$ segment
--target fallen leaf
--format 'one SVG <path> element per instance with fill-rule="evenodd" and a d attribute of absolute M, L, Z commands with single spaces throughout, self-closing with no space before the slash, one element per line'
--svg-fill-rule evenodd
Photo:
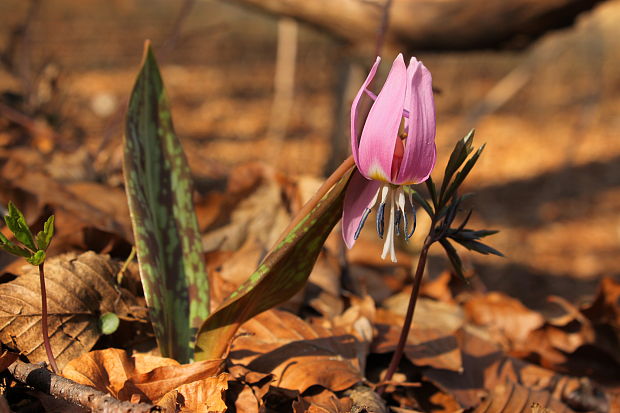
<path fill-rule="evenodd" d="M 140 355 L 130 356 L 126 351 L 118 349 L 106 349 L 91 352 L 83 355 L 67 364 L 63 370 L 63 376 L 79 383 L 91 386 L 102 391 L 108 392 L 120 400 L 129 400 L 136 394 L 140 395 L 143 402 L 157 402 L 167 393 L 183 385 L 213 377 L 220 373 L 223 367 L 223 360 L 211 360 L 182 365 L 172 359 L 148 355 Z"/>
<path fill-rule="evenodd" d="M 87 252 L 80 255 L 72 254 L 63 255 L 46 260 L 45 267 L 45 274 L 48 308 L 48 321 L 50 341 L 58 365 L 62 367 L 69 361 L 90 350 L 101 335 L 98 325 L 99 316 L 107 312 L 112 312 L 120 316 L 128 316 L 137 304 L 134 296 L 116 285 L 115 277 L 122 264 L 112 260 L 108 256 Z M 16 346 L 31 362 L 47 361 L 47 356 L 42 344 L 40 283 L 38 269 L 32 266 L 25 266 L 22 274 L 12 281 L 0 285 L 0 294 L 2 305 L 0 309 L 0 338 L 3 343 Z"/>
<path fill-rule="evenodd" d="M 273 385 L 285 389 L 296 390 L 301 393 L 313 385 L 319 385 L 334 391 L 341 391 L 364 379 L 359 367 L 355 347 L 357 341 L 355 337 L 337 329 L 333 330 L 311 325 L 290 313 L 278 310 L 269 310 L 244 323 L 241 329 L 242 334 L 234 340 L 229 358 L 236 363 L 246 365 L 251 370 L 263 373 L 270 373 L 274 375 Z"/>
<path fill-rule="evenodd" d="M 340 399 L 332 392 L 326 389 L 318 389 L 318 390 L 309 394 L 300 397 L 292 403 L 293 412 L 298 413 L 344 413 L 352 411 L 351 409 L 352 405 L 351 399 L 347 397 Z"/>
<path fill-rule="evenodd" d="M 554 413 L 572 413 L 572 410 L 559 401 L 553 398 L 548 392 L 540 390 L 532 390 L 518 384 L 511 382 L 506 382 L 495 387 L 489 395 L 474 411 L 474 413 L 503 413 L 526 412 L 531 409 L 535 404 L 546 409 L 550 409 Z"/>
<path fill-rule="evenodd" d="M 114 248 L 126 248 L 132 237 L 126 198 L 122 190 L 118 188 L 112 188 L 96 183 L 74 183 L 66 185 L 52 178 L 42 171 L 34 170 L 27 164 L 10 156 L 0 171 L 0 196 L 5 205 L 10 199 L 22 210 L 29 223 L 36 223 L 52 214 L 56 215 L 54 240 L 51 244 L 47 254 L 51 256 L 77 248 L 84 250 L 105 247 L 108 251 Z M 88 237 L 91 230 L 95 230 L 99 235 L 97 240 Z M 90 245 L 90 241 L 97 241 L 98 246 Z"/>
<path fill-rule="evenodd" d="M 531 332 L 543 325 L 545 321 L 542 315 L 526 307 L 519 301 L 500 292 L 492 292 L 487 294 L 476 294 L 469 298 L 464 304 L 464 310 L 470 320 L 475 324 L 486 327 L 491 331 L 498 342 L 504 343 L 507 348 L 511 348 L 516 343 L 520 343 L 526 340 Z"/>
<path fill-rule="evenodd" d="M 404 351 L 405 356 L 414 364 L 420 366 L 427 366 L 454 371 L 461 371 L 462 367 L 461 352 L 453 331 L 448 332 L 441 328 L 429 328 L 425 326 L 416 325 L 414 320 L 413 327 L 409 333 Z M 394 351 L 399 339 L 405 318 L 384 309 L 377 309 L 375 324 L 379 334 L 374 338 L 371 349 L 375 353 L 385 353 Z M 429 324 L 427 320 L 424 324 Z"/>
<path fill-rule="evenodd" d="M 229 371 L 232 379 L 228 393 L 234 402 L 235 407 L 238 412 L 251 413 L 258 413 L 261 409 L 263 405 L 263 397 L 267 394 L 274 377 L 270 374 L 259 373 L 248 369 L 240 365 L 234 365 L 229 367 Z"/>
<path fill-rule="evenodd" d="M 227 408 L 224 398 L 225 393 L 228 387 L 229 373 L 222 373 L 217 376 L 207 378 L 182 385 L 164 395 L 157 404 L 162 407 L 168 412 L 224 413 Z"/>

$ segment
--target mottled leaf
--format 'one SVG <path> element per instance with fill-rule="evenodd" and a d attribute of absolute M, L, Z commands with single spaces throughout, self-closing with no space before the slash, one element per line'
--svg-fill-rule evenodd
<path fill-rule="evenodd" d="M 189 169 L 185 155 L 173 129 L 170 109 L 160 73 L 152 50 L 147 43 L 141 69 L 132 92 L 127 115 L 124 145 L 124 174 L 142 280 L 151 318 L 162 355 L 184 362 L 191 360 L 194 333 L 208 315 L 209 307 L 208 282 L 202 257 L 202 247 L 192 197 L 192 183 Z"/>
<path fill-rule="evenodd" d="M 254 316 L 287 300 L 303 287 L 313 267 L 325 240 L 341 216 L 345 189 L 350 176 L 350 171 L 323 198 L 286 236 L 265 258 L 254 273 L 207 319 L 198 332 L 195 358 L 201 360 L 222 357 L 235 333 L 241 324 Z"/>

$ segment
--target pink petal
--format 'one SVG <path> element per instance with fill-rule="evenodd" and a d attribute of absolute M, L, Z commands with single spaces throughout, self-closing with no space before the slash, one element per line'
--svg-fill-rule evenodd
<path fill-rule="evenodd" d="M 398 131 L 403 114 L 405 93 L 406 93 L 407 70 L 402 55 L 400 53 L 394 62 L 383 87 L 369 113 L 362 132 L 359 146 L 358 165 L 361 173 L 369 179 L 375 179 L 391 182 L 391 168 Z"/>
<path fill-rule="evenodd" d="M 435 136 L 436 128 L 435 108 L 432 87 L 432 76 L 426 67 L 413 57 L 407 70 L 410 81 L 409 85 L 411 89 L 409 101 L 405 102 L 405 109 L 409 112 L 408 127 L 408 136 L 406 140 L 404 154 L 398 175 L 395 184 L 411 184 L 423 182 L 428 178 L 435 164 L 436 156 Z"/>
<path fill-rule="evenodd" d="M 358 159 L 359 133 L 362 120 L 359 119 L 358 107 L 361 99 L 365 92 L 368 86 L 373 80 L 381 60 L 381 58 L 377 57 L 365 81 L 353 101 L 351 111 L 351 138 L 352 154 L 357 165 L 359 165 Z"/>
<path fill-rule="evenodd" d="M 364 177 L 356 170 L 353 174 L 346 190 L 344 202 L 342 222 L 342 230 L 343 238 L 347 247 L 350 248 L 355 244 L 354 235 L 360 223 L 364 211 L 368 206 L 379 189 L 381 183 L 373 180 L 368 180 Z"/>

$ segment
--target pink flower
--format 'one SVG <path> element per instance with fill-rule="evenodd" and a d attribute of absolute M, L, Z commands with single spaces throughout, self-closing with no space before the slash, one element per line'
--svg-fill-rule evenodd
<path fill-rule="evenodd" d="M 348 248 L 352 247 L 371 210 L 378 205 L 376 216 L 377 232 L 383 238 L 386 217 L 388 221 L 382 259 L 386 257 L 389 251 L 392 262 L 396 262 L 394 246 L 394 235 L 400 235 L 401 223 L 403 236 L 408 240 L 415 230 L 415 211 L 411 197 L 406 196 L 402 186 L 424 182 L 430 175 L 436 161 L 435 132 L 436 126 L 431 74 L 423 64 L 412 57 L 407 68 L 401 53 L 394 61 L 383 87 L 377 97 L 367 89 L 374 77 L 380 62 L 379 56 L 352 104 L 351 115 L 351 140 L 353 156 L 358 169 L 354 172 L 345 195 L 342 227 L 344 240 Z M 363 95 L 369 96 L 374 102 L 363 125 L 358 118 L 358 108 Z M 409 232 L 407 206 L 413 211 L 413 229 Z"/>

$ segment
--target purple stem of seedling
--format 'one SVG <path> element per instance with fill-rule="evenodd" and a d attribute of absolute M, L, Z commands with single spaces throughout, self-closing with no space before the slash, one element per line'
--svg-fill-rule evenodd
<path fill-rule="evenodd" d="M 382 381 L 385 382 L 390 382 L 400 363 L 412 324 L 414 312 L 418 297 L 425 267 L 428 251 L 434 241 L 429 233 L 426 238 L 421 250 L 414 278 L 414 282 L 404 322 L 401 332 L 399 340 L 385 376 Z M 381 385 L 376 392 L 381 395 L 384 393 L 385 385 Z M 435 225 L 431 225 L 431 234 L 433 226 Z"/>
<path fill-rule="evenodd" d="M 42 310 L 42 329 L 43 341 L 44 345 L 50 365 L 52 369 L 55 374 L 59 374 L 59 370 L 57 366 L 56 361 L 53 355 L 49 339 L 48 324 L 47 301 L 45 282 L 44 269 L 44 265 L 43 263 L 38 266 L 39 270 L 41 288 Z"/>

